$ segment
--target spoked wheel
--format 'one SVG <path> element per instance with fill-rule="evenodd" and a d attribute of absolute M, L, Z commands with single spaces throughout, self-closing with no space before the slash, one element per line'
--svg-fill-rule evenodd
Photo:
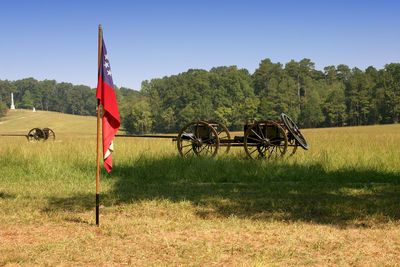
<path fill-rule="evenodd" d="M 45 135 L 45 140 L 49 140 L 54 141 L 55 139 L 55 135 L 54 131 L 49 128 L 44 128 L 43 131 Z"/>
<path fill-rule="evenodd" d="M 211 121 L 207 121 L 210 125 L 216 129 L 220 142 L 219 151 L 221 151 L 223 153 L 228 153 L 230 149 L 231 145 L 231 143 L 227 142 L 223 142 L 231 139 L 231 136 L 229 131 L 227 127 L 223 124 L 213 120 Z"/>
<path fill-rule="evenodd" d="M 307 141 L 296 124 L 285 114 L 283 112 L 280 116 L 284 124 L 288 130 L 293 136 L 294 138 L 297 142 L 303 149 L 308 150 L 309 148 L 308 142 Z"/>
<path fill-rule="evenodd" d="M 199 156 L 215 156 L 218 152 L 220 141 L 216 129 L 206 122 L 200 121 L 195 121 L 189 123 L 183 127 L 179 133 L 177 140 L 177 145 L 179 153 L 182 157 Z"/>
<path fill-rule="evenodd" d="M 273 158 L 282 157 L 286 153 L 288 145 L 288 141 L 287 136 L 284 130 L 278 123 L 271 121 L 260 121 L 252 125 L 246 130 L 244 138 L 244 148 L 246 153 L 249 157 L 254 159 L 259 158 Z"/>
<path fill-rule="evenodd" d="M 34 128 L 30 130 L 27 136 L 28 141 L 30 142 L 34 142 L 42 140 L 46 139 L 45 138 L 45 134 L 42 129 L 38 128 Z"/>

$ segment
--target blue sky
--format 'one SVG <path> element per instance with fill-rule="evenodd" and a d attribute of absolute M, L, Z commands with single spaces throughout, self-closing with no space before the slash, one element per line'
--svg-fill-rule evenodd
<path fill-rule="evenodd" d="M 115 84 L 139 90 L 143 80 L 175 74 L 194 68 L 209 69 L 216 66 L 236 65 L 253 73 L 262 59 L 269 58 L 274 62 L 286 63 L 292 59 L 310 58 L 321 71 L 325 66 L 342 64 L 363 69 L 371 65 L 380 68 L 390 62 L 400 62 L 400 1 L 350 1 L 234 1 L 207 1 L 109 1 L 61 1 L 38 1 L 0 0 L 0 79 L 15 80 L 32 76 L 39 80 L 50 79 L 95 87 L 97 82 L 98 24 L 102 24 Z"/>

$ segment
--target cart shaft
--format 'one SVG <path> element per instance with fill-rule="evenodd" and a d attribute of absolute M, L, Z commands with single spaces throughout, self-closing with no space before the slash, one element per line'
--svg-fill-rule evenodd
<path fill-rule="evenodd" d="M 159 138 L 172 139 L 176 139 L 177 137 L 178 136 L 164 135 L 141 135 L 130 134 L 126 135 L 115 135 L 115 137 L 133 137 L 150 138 Z"/>

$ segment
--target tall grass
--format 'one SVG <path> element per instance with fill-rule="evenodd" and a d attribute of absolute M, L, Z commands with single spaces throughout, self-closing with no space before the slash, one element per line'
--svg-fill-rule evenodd
<path fill-rule="evenodd" d="M 232 148 L 231 153 L 213 158 L 193 158 L 183 159 L 178 156 L 175 143 L 166 139 L 120 138 L 115 140 L 114 169 L 109 175 L 103 170 L 101 174 L 101 190 L 110 205 L 137 200 L 139 195 L 148 199 L 167 196 L 171 199 L 185 199 L 185 194 L 194 196 L 196 192 L 187 191 L 194 184 L 205 183 L 229 188 L 231 184 L 242 185 L 270 186 L 274 183 L 301 183 L 304 188 L 315 187 L 319 191 L 323 183 L 338 189 L 345 184 L 360 184 L 361 187 L 371 183 L 387 184 L 388 188 L 399 185 L 399 169 L 400 127 L 396 125 L 353 128 L 304 130 L 304 134 L 309 140 L 311 149 L 307 152 L 301 149 L 291 158 L 286 157 L 275 161 L 255 160 L 247 160 L 242 148 Z M 95 136 L 61 135 L 54 142 L 27 143 L 23 138 L 7 137 L 0 138 L 0 192 L 22 197 L 25 201 L 35 197 L 40 200 L 73 197 L 77 195 L 92 195 L 94 189 L 96 150 Z M 171 184 L 179 184 L 177 196 L 170 192 L 163 192 L 172 188 Z M 91 200 L 88 196 L 85 207 L 91 207 Z M 149 188 L 150 192 L 146 192 L 141 187 Z M 42 205 L 49 204 L 44 200 Z M 390 215 L 397 217 L 398 213 Z"/>

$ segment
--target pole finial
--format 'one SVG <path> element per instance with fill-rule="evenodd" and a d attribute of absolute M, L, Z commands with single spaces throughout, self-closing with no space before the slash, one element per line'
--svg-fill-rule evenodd
<path fill-rule="evenodd" d="M 102 29 L 102 25 L 100 23 L 99 26 L 98 26 L 101 31 Z"/>

